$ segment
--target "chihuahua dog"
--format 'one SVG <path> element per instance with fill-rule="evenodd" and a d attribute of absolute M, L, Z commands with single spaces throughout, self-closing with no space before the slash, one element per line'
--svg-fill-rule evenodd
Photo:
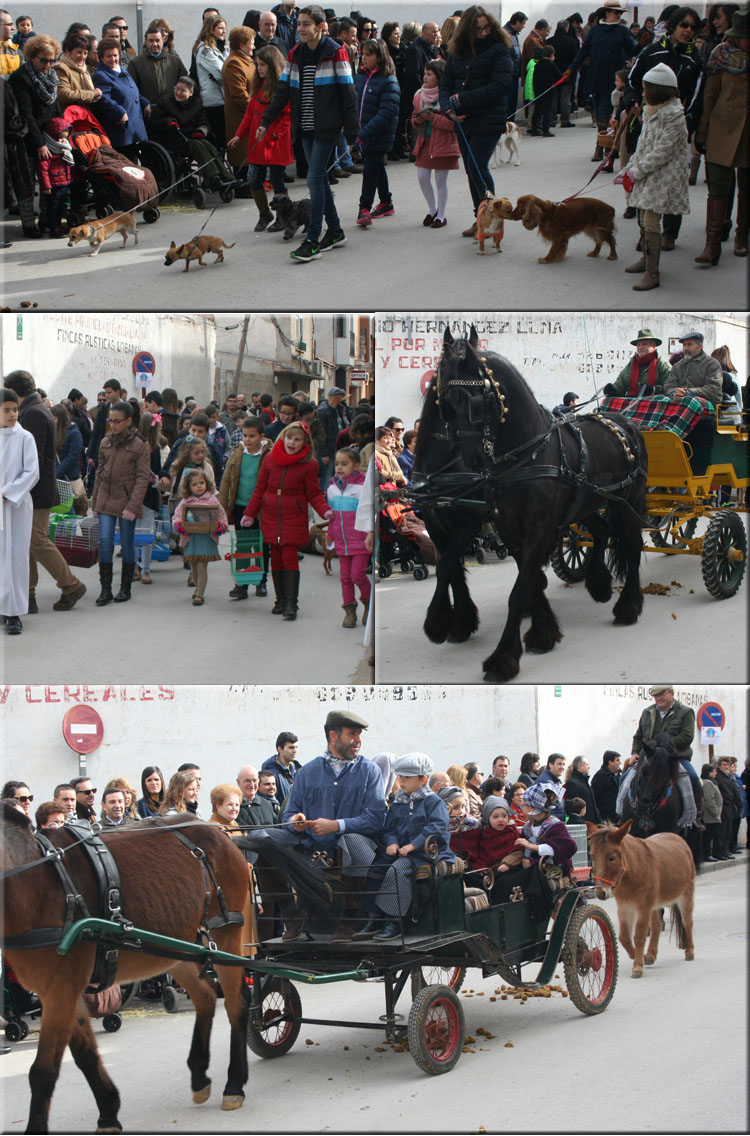
<path fill-rule="evenodd" d="M 113 214 L 103 219 L 90 222 L 71 228 L 68 234 L 68 247 L 73 247 L 81 241 L 88 241 L 91 249 L 90 256 L 97 255 L 104 241 L 117 232 L 122 234 L 124 247 L 130 234 L 134 236 L 134 244 L 138 245 L 138 238 L 135 218 L 132 213 L 121 212 Z"/>
<path fill-rule="evenodd" d="M 165 265 L 169 266 L 181 259 L 185 260 L 185 272 L 189 271 L 190 263 L 195 260 L 202 266 L 206 266 L 202 258 L 207 253 L 211 252 L 216 254 L 215 264 L 224 261 L 223 249 L 229 249 L 235 247 L 235 243 L 227 244 L 219 237 L 208 235 L 203 235 L 179 246 L 177 246 L 173 240 L 165 256 Z"/>
<path fill-rule="evenodd" d="M 500 243 L 504 234 L 504 220 L 509 218 L 513 210 L 511 202 L 507 198 L 487 197 L 480 203 L 477 213 L 477 229 L 476 238 L 479 244 L 478 255 L 484 255 L 484 243 L 487 238 L 491 236 L 496 251 L 501 253 Z"/>

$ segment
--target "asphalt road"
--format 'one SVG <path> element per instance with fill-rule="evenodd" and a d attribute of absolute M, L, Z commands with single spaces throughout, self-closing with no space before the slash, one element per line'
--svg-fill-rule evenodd
<path fill-rule="evenodd" d="M 565 681 L 607 683 L 654 681 L 667 670 L 677 683 L 733 682 L 743 678 L 748 649 L 748 579 L 733 598 L 718 602 L 704 588 L 699 557 L 646 552 L 641 561 L 641 584 L 645 591 L 643 613 L 635 626 L 614 626 L 611 613 L 615 598 L 606 604 L 595 604 L 582 584 L 565 584 L 548 568 L 546 594 L 565 636 L 549 654 L 523 654 L 517 683 L 543 683 Z M 517 576 L 515 562 L 509 557 L 501 562 L 490 552 L 484 564 L 467 559 L 469 589 L 480 613 L 480 630 L 465 643 L 436 645 L 429 641 L 421 628 L 435 585 L 434 567 L 426 581 L 416 581 L 411 574 L 402 574 L 398 566 L 387 580 L 377 580 L 377 682 L 447 683 L 482 682 L 482 661 L 495 649 L 506 620 L 508 596 Z M 523 621 L 522 636 L 530 622 Z"/>
<path fill-rule="evenodd" d="M 338 564 L 334 560 L 332 576 L 325 576 L 322 557 L 307 554 L 301 563 L 300 610 L 295 623 L 272 615 L 273 589 L 269 578 L 267 598 L 256 598 L 253 586 L 246 601 L 229 600 L 228 593 L 234 585 L 227 562 L 209 563 L 205 605 L 193 607 L 181 556 L 173 556 L 166 562 L 152 561 L 152 586 L 134 582 L 131 602 L 97 607 L 94 600 L 99 593 L 98 567 L 73 570 L 89 589 L 71 612 L 54 612 L 51 606 L 60 595 L 51 577 L 41 568 L 37 596 L 39 614 L 22 616 L 23 635 L 0 638 L 0 669 L 4 683 L 58 683 L 61 679 L 95 683 L 105 674 L 122 683 L 188 684 L 247 682 L 278 684 L 318 683 L 322 676 L 331 683 L 372 682 L 363 641 L 364 628 L 343 629 Z M 220 552 L 229 552 L 229 536 L 222 537 Z M 118 587 L 121 561 L 115 561 L 115 583 Z"/>
<path fill-rule="evenodd" d="M 258 213 L 252 201 L 237 200 L 226 206 L 213 196 L 206 211 L 196 211 L 188 199 L 165 207 L 157 224 L 138 223 L 139 246 L 123 248 L 119 237 L 112 238 L 92 260 L 85 245 L 69 249 L 65 240 L 24 241 L 17 217 L 0 224 L 0 237 L 15 243 L 0 255 L 4 303 L 16 311 L 23 302 L 43 310 L 223 310 L 242 309 L 319 311 L 442 310 L 451 296 L 459 301 L 451 306 L 471 310 L 523 305 L 526 309 L 643 310 L 644 301 L 656 310 L 734 310 L 747 305 L 747 261 L 733 256 L 728 243 L 719 266 L 703 270 L 692 261 L 704 244 L 706 188 L 701 170 L 698 184 L 690 189 L 692 213 L 686 217 L 676 249 L 662 256 L 662 286 L 647 295 L 630 290 L 635 278 L 622 272 L 636 258 L 637 223 L 622 219 L 624 193 L 609 174 L 601 174 L 586 193 L 613 204 L 618 216 L 618 262 L 587 258 L 590 242 L 584 235 L 573 239 L 563 263 L 540 266 L 536 258 L 546 255 L 546 243 L 517 223 L 507 223 L 501 256 L 491 252 L 479 260 L 475 243 L 459 236 L 472 217 L 464 170 L 453 171 L 449 180 L 448 226 L 438 231 L 422 227 L 425 206 L 412 164 L 402 161 L 388 166 L 396 213 L 363 231 L 355 226 L 361 180 L 355 175 L 335 186 L 336 201 L 349 244 L 307 264 L 292 262 L 288 254 L 298 243 L 285 243 L 280 235 L 253 233 Z M 579 118 L 576 130 L 558 130 L 555 139 L 523 138 L 520 167 L 506 165 L 495 172 L 496 192 L 513 200 L 527 192 L 558 201 L 581 190 L 593 172 L 594 133 L 587 118 Z M 163 255 L 173 239 L 178 244 L 191 239 L 206 222 L 206 231 L 236 245 L 217 266 L 210 255 L 204 268 L 194 265 L 186 276 L 181 264 L 166 268 Z M 289 187 L 293 198 L 307 196 L 303 182 Z"/>
<path fill-rule="evenodd" d="M 144 1009 L 126 1010 L 121 1031 L 107 1035 L 99 1022 L 94 1026 L 105 1063 L 124 1100 L 120 1118 L 127 1133 L 214 1133 L 247 1132 L 308 1133 L 647 1132 L 736 1133 L 747 1131 L 747 866 L 736 863 L 698 878 L 695 908 L 695 961 L 687 964 L 673 942 L 662 936 L 658 961 L 638 982 L 630 978 L 630 962 L 621 950 L 618 984 L 606 1013 L 583 1017 L 559 990 L 549 998 L 503 999 L 497 976 L 484 979 L 472 969 L 460 994 L 469 1038 L 457 1068 L 438 1080 L 419 1071 L 409 1053 L 384 1045 L 380 1032 L 304 1024 L 296 1045 L 285 1058 L 267 1063 L 249 1053 L 250 1075 L 244 1109 L 221 1113 L 218 1099 L 228 1058 L 229 1034 L 220 1004 L 212 1041 L 213 1097 L 203 1106 L 192 1105 L 185 1063 L 194 1019 L 191 1010 L 173 1015 Z M 384 1009 L 382 984 L 345 982 L 300 990 L 304 1015 L 375 1022 Z M 92 1132 L 96 1118 L 95 1104 L 71 1058 L 66 1053 L 51 1109 L 52 1132 Z M 18 1134 L 24 1130 L 29 1097 L 27 1075 L 36 1048 L 34 1032 L 1 1059 L 3 1131 Z M 614 900 L 604 906 L 617 927 Z M 561 966 L 552 984 L 565 989 Z M 408 1010 L 408 989 L 398 1009 Z M 524 977 L 533 978 L 537 967 L 532 963 Z"/>

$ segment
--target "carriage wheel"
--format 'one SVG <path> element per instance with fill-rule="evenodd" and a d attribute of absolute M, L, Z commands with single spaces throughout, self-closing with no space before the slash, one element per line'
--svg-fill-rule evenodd
<path fill-rule="evenodd" d="M 300 1018 L 302 1013 L 301 1002 L 298 992 L 292 983 L 285 979 L 272 978 L 264 985 L 259 1020 L 254 1018 L 252 1006 L 247 1031 L 247 1044 L 253 1053 L 262 1058 L 270 1058 L 282 1056 L 290 1050 L 298 1037 L 301 1026 Z"/>
<path fill-rule="evenodd" d="M 590 1015 L 601 1013 L 609 1005 L 616 985 L 618 969 L 618 958 L 615 931 L 607 913 L 599 906 L 585 905 L 573 912 L 566 931 L 562 957 L 567 988 L 572 1002 L 583 1013 Z"/>
<path fill-rule="evenodd" d="M 175 167 L 170 154 L 161 144 L 150 140 L 144 140 L 139 144 L 138 155 L 140 163 L 152 172 L 156 181 L 159 194 L 158 203 L 164 203 L 169 199 L 176 177 Z"/>
<path fill-rule="evenodd" d="M 733 597 L 739 589 L 744 575 L 747 557 L 747 536 L 741 518 L 735 513 L 727 511 L 718 514 L 711 522 L 703 540 L 701 556 L 701 567 L 704 583 L 709 592 L 714 598 L 723 599 Z"/>
<path fill-rule="evenodd" d="M 411 972 L 411 987 L 412 999 L 416 998 L 417 994 L 428 985 L 443 985 L 457 993 L 463 985 L 466 976 L 467 968 L 460 966 L 455 967 L 434 965 L 435 966 L 414 967 Z"/>
<path fill-rule="evenodd" d="M 446 986 L 430 984 L 419 991 L 413 1002 L 408 1018 L 408 1043 L 411 1054 L 416 1063 L 423 1071 L 433 1075 L 443 1074 L 453 1068 L 461 1055 L 465 1033 L 463 1009 L 455 993 Z"/>
<path fill-rule="evenodd" d="M 688 540 L 693 537 L 697 528 L 698 517 L 691 517 L 678 527 L 674 534 L 671 530 L 674 526 L 672 517 L 651 517 L 652 521 L 661 525 L 664 521 L 664 528 L 655 529 L 651 534 L 652 541 L 654 546 L 666 549 L 685 546 Z"/>
<path fill-rule="evenodd" d="M 581 544 L 583 540 L 590 541 L 591 537 L 587 530 L 579 526 L 576 530 L 571 527 L 563 529 L 553 550 L 550 557 L 550 563 L 556 575 L 566 583 L 577 583 L 584 580 L 587 564 L 592 552 L 591 544 Z"/>

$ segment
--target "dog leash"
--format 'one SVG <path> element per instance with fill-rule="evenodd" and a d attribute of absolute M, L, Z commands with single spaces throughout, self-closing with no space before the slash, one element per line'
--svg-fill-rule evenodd
<path fill-rule="evenodd" d="M 617 128 L 611 144 L 606 154 L 584 186 L 575 193 L 556 203 L 558 205 L 564 204 L 573 200 L 582 194 L 595 178 L 602 172 L 609 161 L 617 143 L 621 135 L 635 113 L 637 108 L 633 107 Z"/>
<path fill-rule="evenodd" d="M 192 241 L 197 241 L 206 227 L 214 213 L 216 212 L 217 206 L 214 206 L 203 225 L 194 238 L 192 238 Z"/>
<path fill-rule="evenodd" d="M 213 163 L 215 159 L 211 158 L 201 166 L 191 170 L 185 175 L 174 183 L 160 190 L 155 194 L 127 210 L 121 210 L 122 213 L 131 214 L 147 205 L 151 202 L 158 201 L 163 194 L 179 185 Z M 143 169 L 149 169 L 144 166 Z"/>

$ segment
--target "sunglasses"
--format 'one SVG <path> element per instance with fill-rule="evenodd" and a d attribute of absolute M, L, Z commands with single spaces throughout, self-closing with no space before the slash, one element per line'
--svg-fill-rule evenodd
<path fill-rule="evenodd" d="M 51 65 L 55 62 L 54 57 L 37 57 L 37 62 L 44 65 Z"/>
<path fill-rule="evenodd" d="M 697 26 L 689 22 L 684 21 L 679 24 L 680 28 L 688 29 L 694 31 L 696 30 Z"/>
<path fill-rule="evenodd" d="M 19 795 L 14 799 L 22 803 L 28 803 L 33 802 L 34 799 L 33 795 Z"/>
<path fill-rule="evenodd" d="M 86 789 L 87 790 L 79 789 L 75 792 L 80 793 L 87 795 L 94 795 L 98 792 L 96 788 Z"/>

